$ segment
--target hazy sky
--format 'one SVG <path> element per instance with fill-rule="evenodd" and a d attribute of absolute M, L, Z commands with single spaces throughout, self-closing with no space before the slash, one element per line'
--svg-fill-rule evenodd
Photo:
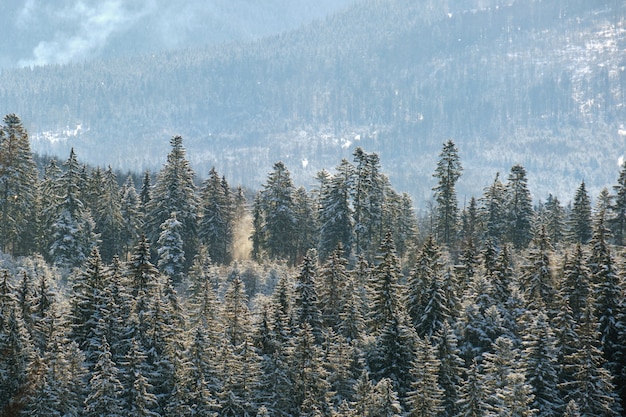
<path fill-rule="evenodd" d="M 3 28 L 3 35 L 0 39 L 0 68 L 19 66 L 65 63 L 99 57 L 109 57 L 123 54 L 144 53 L 173 48 L 190 47 L 228 40 L 246 40 L 291 29 L 334 12 L 350 4 L 353 0 L 262 0 L 14 0 L 4 0 L 0 17 L 0 24 Z"/>

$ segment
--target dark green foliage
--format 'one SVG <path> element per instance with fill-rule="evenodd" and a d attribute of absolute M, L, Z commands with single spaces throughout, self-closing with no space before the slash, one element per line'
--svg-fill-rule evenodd
<path fill-rule="evenodd" d="M 532 237 L 531 226 L 534 215 L 530 193 L 527 182 L 526 171 L 522 165 L 514 165 L 511 169 L 506 186 L 506 205 L 507 227 L 507 240 L 513 244 L 516 249 L 525 248 L 530 242 Z"/>
<path fill-rule="evenodd" d="M 486 237 L 493 239 L 497 242 L 501 239 L 506 229 L 506 189 L 499 178 L 499 173 L 497 173 L 492 185 L 485 189 L 481 202 L 481 209 Z"/>
<path fill-rule="evenodd" d="M 149 240 L 155 247 L 161 232 L 161 227 L 170 217 L 172 213 L 176 213 L 177 219 L 181 224 L 180 235 L 183 241 L 183 251 L 189 264 L 195 255 L 197 242 L 197 228 L 198 206 L 194 181 L 195 174 L 186 158 L 186 152 L 180 136 L 175 136 L 170 140 L 171 150 L 167 157 L 167 162 L 159 173 L 155 184 L 150 194 L 150 200 L 146 203 L 145 232 Z M 144 199 L 143 192 L 141 200 L 143 205 Z"/>
<path fill-rule="evenodd" d="M 543 218 L 542 221 L 546 228 L 546 232 L 551 241 L 554 245 L 558 244 L 562 241 L 566 234 L 565 221 L 566 218 L 565 211 L 557 197 L 550 194 L 544 206 Z"/>
<path fill-rule="evenodd" d="M 293 264 L 296 260 L 295 240 L 297 224 L 295 212 L 294 194 L 295 190 L 288 170 L 282 162 L 274 163 L 274 169 L 269 175 L 266 183 L 255 201 L 254 216 L 254 233 L 253 237 L 255 256 L 259 256 L 261 251 L 265 250 L 271 259 L 284 259 Z"/>
<path fill-rule="evenodd" d="M 588 243 L 592 236 L 591 207 L 590 198 L 586 189 L 584 180 L 580 185 L 575 194 L 573 204 L 568 221 L 568 233 L 570 241 L 581 243 L 583 244 Z"/>
<path fill-rule="evenodd" d="M 352 189 L 352 202 L 354 213 L 354 242 L 356 254 L 364 256 L 370 260 L 374 259 L 376 250 L 380 245 L 387 230 L 383 230 L 383 218 L 384 188 L 385 180 L 380 172 L 380 163 L 379 156 L 375 153 L 368 153 L 359 147 L 354 150 L 354 175 Z"/>
<path fill-rule="evenodd" d="M 613 203 L 609 206 L 611 214 L 611 216 L 608 221 L 616 245 L 624 245 L 626 241 L 626 162 L 622 165 L 617 184 L 613 186 L 615 194 Z"/>
<path fill-rule="evenodd" d="M 201 215 L 198 228 L 198 235 L 201 243 L 207 247 L 208 254 L 213 261 L 220 264 L 228 264 L 232 258 L 233 228 L 233 200 L 228 185 L 225 180 L 221 180 L 215 168 L 212 168 L 207 179 L 204 182 L 200 198 L 200 209 Z"/>
<path fill-rule="evenodd" d="M 436 228 L 438 241 L 445 245 L 449 246 L 456 240 L 458 211 L 458 204 L 455 187 L 456 183 L 460 177 L 462 172 L 462 168 L 457 148 L 453 141 L 449 140 L 448 142 L 444 143 L 435 172 L 433 175 L 438 181 L 438 185 L 433 188 L 435 200 L 437 204 L 436 213 Z"/>
<path fill-rule="evenodd" d="M 4 116 L 3 123 L 0 127 L 0 248 L 6 253 L 21 255 L 32 253 L 35 249 L 33 244 L 36 234 L 36 206 L 38 195 L 38 178 L 36 166 L 31 153 L 28 135 L 20 119 L 14 113 Z"/>
<path fill-rule="evenodd" d="M 338 244 L 341 244 L 346 257 L 350 256 L 352 249 L 353 237 L 353 213 L 350 204 L 350 190 L 354 167 L 348 161 L 344 159 L 337 168 L 337 172 L 329 178 L 321 185 L 320 192 L 319 203 L 320 207 L 319 212 L 320 238 L 319 249 L 320 258 L 325 259 L 336 248 Z"/>

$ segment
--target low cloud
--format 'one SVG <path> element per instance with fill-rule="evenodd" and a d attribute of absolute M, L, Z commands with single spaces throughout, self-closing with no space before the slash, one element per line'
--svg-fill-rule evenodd
<path fill-rule="evenodd" d="M 151 9 L 152 1 L 141 2 L 139 8 L 131 9 L 127 8 L 122 0 L 87 1 L 79 0 L 71 3 L 62 8 L 48 11 L 55 21 L 62 23 L 51 39 L 41 41 L 33 48 L 32 57 L 19 61 L 20 66 L 30 66 L 52 64 L 61 64 L 93 57 L 105 46 L 111 35 L 128 29 Z M 35 2 L 28 0 L 20 14 L 20 20 L 24 22 L 30 18 Z"/>

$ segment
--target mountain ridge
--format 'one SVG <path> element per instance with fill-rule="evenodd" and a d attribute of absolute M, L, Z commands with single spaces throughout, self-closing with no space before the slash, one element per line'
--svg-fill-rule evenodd
<path fill-rule="evenodd" d="M 516 2 L 474 9 L 468 1 L 460 12 L 429 1 L 419 5 L 404 0 L 356 2 L 350 9 L 299 30 L 261 40 L 114 60 L 3 72 L 0 78 L 0 111 L 18 113 L 30 129 L 35 151 L 62 155 L 72 145 L 86 161 L 137 170 L 155 169 L 162 163 L 170 135 L 183 134 L 191 160 L 201 177 L 214 165 L 233 182 L 258 187 L 273 162 L 283 159 L 299 183 L 310 186 L 317 169 L 333 167 L 341 157 L 351 158 L 352 149 L 357 145 L 378 153 L 394 184 L 412 194 L 419 206 L 430 200 L 431 176 L 441 144 L 450 137 L 457 142 L 466 170 L 459 184 L 461 196 L 478 195 L 498 171 L 504 172 L 517 162 L 527 167 L 532 194 L 541 199 L 551 192 L 566 202 L 579 182 L 585 180 L 593 193 L 615 182 L 618 158 L 626 152 L 619 120 L 624 116 L 625 76 L 622 63 L 626 44 L 624 32 L 624 6 L 616 2 Z M 75 131 L 78 124 L 82 128 L 75 136 L 57 135 L 62 130 Z M 143 150 L 141 157 L 130 151 L 137 142 Z M 103 152 L 117 146 L 118 152 Z"/>

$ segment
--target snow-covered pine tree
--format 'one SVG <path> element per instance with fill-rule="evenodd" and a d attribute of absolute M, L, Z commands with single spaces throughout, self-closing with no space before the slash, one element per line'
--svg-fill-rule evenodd
<path fill-rule="evenodd" d="M 0 125 L 0 247 L 3 252 L 18 255 L 30 254 L 36 249 L 34 245 L 36 234 L 36 217 L 38 182 L 37 168 L 32 156 L 27 132 L 18 116 L 14 114 L 7 114 L 3 120 L 4 125 Z"/>
<path fill-rule="evenodd" d="M 172 213 L 176 213 L 177 219 L 181 224 L 180 235 L 183 241 L 183 251 L 190 264 L 193 259 L 197 248 L 197 228 L 198 206 L 196 195 L 196 187 L 194 181 L 195 174 L 186 158 L 186 151 L 183 145 L 181 136 L 175 136 L 170 139 L 171 150 L 167 157 L 167 161 L 159 173 L 150 194 L 150 199 L 146 206 L 147 213 L 145 217 L 145 231 L 151 244 L 155 247 L 162 231 L 161 226 L 170 218 Z"/>
<path fill-rule="evenodd" d="M 535 411 L 537 417 L 550 417 L 559 415 L 564 405 L 558 389 L 559 377 L 558 373 L 559 369 L 556 338 L 545 312 L 540 311 L 533 315 L 529 330 L 523 337 L 523 345 L 522 359 L 526 374 L 526 380 L 532 389 L 533 399 L 529 407 Z"/>
<path fill-rule="evenodd" d="M 584 244 L 588 243 L 592 236 L 591 202 L 584 181 L 582 181 L 575 194 L 573 204 L 567 223 L 567 233 L 570 241 Z"/>
<path fill-rule="evenodd" d="M 505 187 L 506 193 L 507 240 L 517 249 L 525 248 L 530 242 L 532 238 L 531 226 L 534 215 L 530 193 L 527 182 L 526 169 L 521 165 L 517 164 L 512 167 Z"/>
<path fill-rule="evenodd" d="M 435 172 L 433 175 L 438 181 L 438 185 L 433 188 L 435 200 L 437 204 L 436 209 L 436 229 L 437 241 L 449 247 L 457 240 L 458 204 L 455 186 L 462 173 L 463 170 L 458 153 L 458 149 L 452 140 L 448 140 L 443 146 Z"/>
<path fill-rule="evenodd" d="M 198 227 L 198 235 L 201 243 L 206 246 L 209 255 L 212 260 L 219 264 L 228 264 L 232 258 L 233 226 L 233 203 L 228 184 L 223 183 L 218 174 L 215 168 L 211 168 L 208 178 L 204 181 L 200 196 L 200 210 L 201 214 Z"/>
<path fill-rule="evenodd" d="M 608 221 L 608 224 L 612 232 L 613 238 L 616 245 L 621 246 L 626 242 L 626 161 L 622 165 L 617 182 L 613 189 L 615 193 L 613 202 L 610 206 L 611 217 Z"/>
<path fill-rule="evenodd" d="M 159 270 L 176 284 L 182 283 L 185 273 L 185 267 L 186 261 L 184 243 L 182 236 L 184 232 L 182 223 L 178 220 L 176 212 L 172 212 L 170 216 L 161 226 L 161 231 L 157 243 L 158 266 Z"/>
<path fill-rule="evenodd" d="M 438 376 L 441 364 L 435 355 L 435 348 L 431 345 L 429 340 L 418 339 L 417 346 L 417 359 L 413 362 L 412 371 L 413 381 L 411 385 L 412 391 L 408 392 L 406 400 L 408 411 L 408 416 L 413 417 L 435 417 L 446 411 L 443 405 L 443 401 L 444 393 L 438 382 Z"/>
<path fill-rule="evenodd" d="M 81 199 L 81 185 L 83 181 L 80 167 L 73 149 L 64 165 L 65 171 L 59 179 L 60 185 L 61 198 L 55 210 L 56 215 L 49 231 L 51 238 L 48 254 L 52 262 L 58 266 L 68 268 L 79 266 L 87 259 L 92 248 L 96 245 L 97 239 L 94 222 L 91 215 L 84 205 Z"/>
<path fill-rule="evenodd" d="M 114 362 L 112 361 L 108 343 L 105 336 L 103 337 L 98 359 L 96 363 L 89 382 L 88 393 L 85 402 L 84 415 L 88 417 L 99 417 L 105 415 L 111 417 L 121 417 L 125 415 L 123 396 L 123 386 L 119 379 L 119 370 Z"/>

